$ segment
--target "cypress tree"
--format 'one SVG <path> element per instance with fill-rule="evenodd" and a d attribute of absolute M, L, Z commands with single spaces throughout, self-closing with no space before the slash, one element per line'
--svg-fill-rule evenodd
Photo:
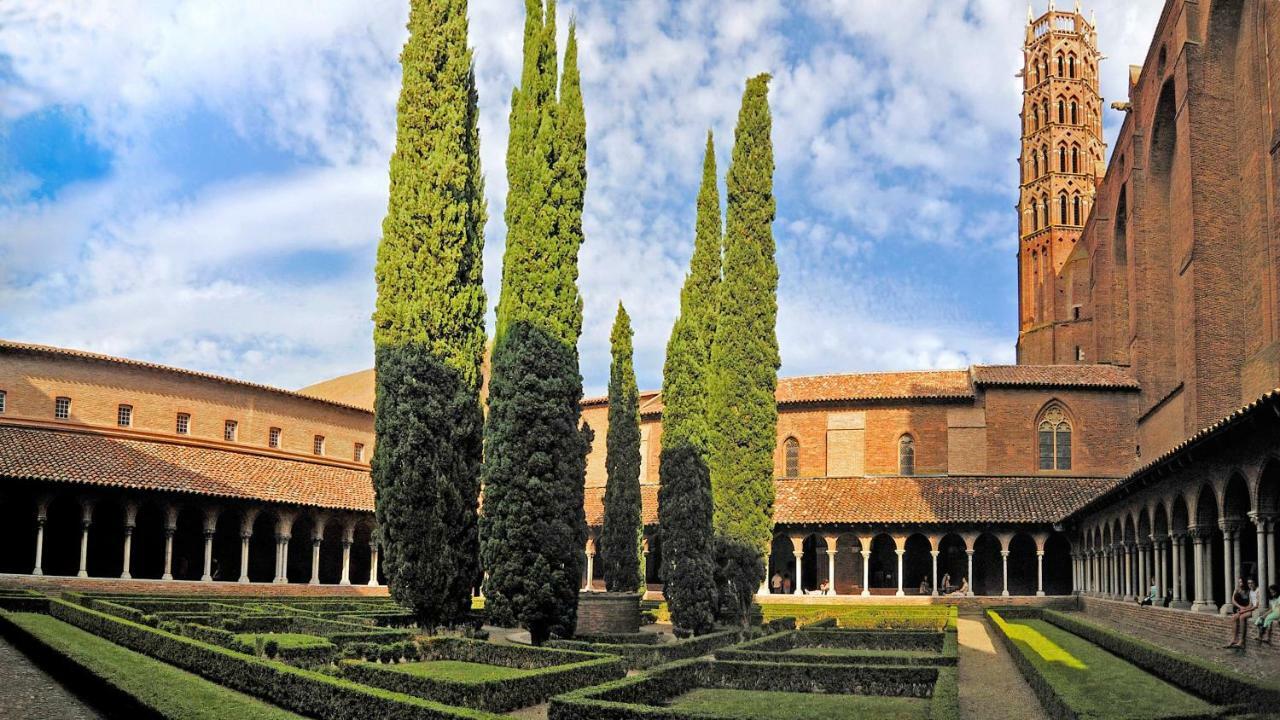
<path fill-rule="evenodd" d="M 703 165 L 703 177 L 697 201 L 695 244 L 690 270 L 681 293 L 681 311 L 669 339 L 663 377 L 663 434 L 659 470 L 659 526 L 663 545 L 664 589 L 676 626 L 701 634 L 710 631 L 718 603 L 713 559 L 712 500 L 709 473 L 706 461 L 708 434 L 706 411 L 707 374 L 717 313 L 716 300 L 720 278 L 722 236 L 713 139 L 708 133 Z"/>
<path fill-rule="evenodd" d="M 620 302 L 611 335 L 612 362 L 610 372 L 606 460 L 607 482 L 604 498 L 604 515 L 601 547 L 603 571 L 609 592 L 633 592 L 643 586 L 641 559 L 643 527 L 640 488 L 640 424 L 638 390 L 633 367 L 632 331 L 629 317 Z"/>
<path fill-rule="evenodd" d="M 769 75 L 761 75 L 748 79 L 735 132 L 735 143 L 727 179 L 727 214 L 722 283 L 719 294 L 720 311 L 712 347 L 708 402 L 711 441 L 710 464 L 717 534 L 748 543 L 763 556 L 770 543 L 774 495 L 773 456 L 776 444 L 776 375 L 780 363 L 776 334 L 778 272 L 771 226 L 776 212 L 771 180 L 774 167 L 770 135 L 771 120 L 767 97 Z"/>
<path fill-rule="evenodd" d="M 507 240 L 491 370 L 488 423 L 485 432 L 485 504 L 481 527 L 487 610 L 496 623 L 518 622 L 529 629 L 533 643 L 542 644 L 551 634 L 570 635 L 574 630 L 586 532 L 583 497 L 586 456 L 592 437 L 590 427 L 578 427 L 582 386 L 576 346 L 581 327 L 581 303 L 576 284 L 578 250 L 581 244 L 581 199 L 585 191 L 585 131 L 574 44 L 567 58 L 560 102 L 556 98 L 555 5 L 551 0 L 544 11 L 540 0 L 526 0 L 525 55 L 521 84 L 513 93 L 508 160 Z M 578 148 L 581 164 L 560 160 Z M 556 121 L 562 114 L 570 118 L 563 127 Z"/>
<path fill-rule="evenodd" d="M 375 271 L 378 290 L 374 320 L 376 383 L 375 450 L 371 465 L 385 569 L 393 599 L 410 609 L 424 628 L 457 623 L 470 609 L 471 588 L 478 574 L 477 514 L 483 419 L 479 395 L 485 338 L 484 318 L 486 298 L 482 282 L 483 229 L 486 215 L 479 156 L 478 101 L 471 52 L 467 45 L 466 0 L 414 0 L 410 5 L 409 36 L 402 53 L 402 89 L 398 107 L 396 148 L 390 162 L 390 195 Z"/>

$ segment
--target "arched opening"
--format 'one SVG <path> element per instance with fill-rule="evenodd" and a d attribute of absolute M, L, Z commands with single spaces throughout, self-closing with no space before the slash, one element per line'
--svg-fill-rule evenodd
<path fill-rule="evenodd" d="M 1066 102 L 1062 99 L 1058 99 L 1058 124 L 1066 124 Z"/>
<path fill-rule="evenodd" d="M 1064 173 L 1067 172 L 1067 150 L 1065 146 L 1060 146 L 1058 155 L 1059 159 L 1059 171 Z"/>
<path fill-rule="evenodd" d="M 200 580 L 203 574 L 204 540 L 203 528 L 204 522 L 204 509 L 197 506 L 187 505 L 180 508 L 177 518 L 176 531 L 173 540 L 173 550 L 171 568 L 173 578 L 177 580 Z"/>
<path fill-rule="evenodd" d="M 928 539 L 919 532 L 908 537 L 904 546 L 903 567 L 903 585 L 905 594 L 931 594 L 936 579 L 932 577 L 932 547 Z"/>
<path fill-rule="evenodd" d="M 904 434 L 899 438 L 898 445 L 898 456 L 899 474 L 903 476 L 911 476 L 915 474 L 915 455 L 914 440 L 910 434 Z"/>
<path fill-rule="evenodd" d="M 1063 225 L 1068 224 L 1068 203 L 1066 193 L 1060 194 L 1058 199 L 1059 213 L 1059 223 Z"/>
<path fill-rule="evenodd" d="M 1076 67 L 1076 59 L 1074 55 L 1069 55 L 1067 60 L 1069 77 L 1076 78 L 1077 74 Z"/>
<path fill-rule="evenodd" d="M 90 532 L 90 539 L 87 556 L 87 572 L 90 577 L 120 577 L 123 567 L 124 508 L 117 498 L 104 497 L 96 502 L 93 511 L 93 522 Z"/>
<path fill-rule="evenodd" d="M 1055 531 L 1047 537 L 1044 547 L 1043 570 L 1043 590 L 1048 595 L 1070 595 L 1074 589 L 1084 589 L 1072 587 L 1073 569 L 1071 554 L 1072 550 L 1070 541 L 1064 533 Z"/>
<path fill-rule="evenodd" d="M 1013 536 L 1009 544 L 1008 569 L 1008 590 L 1010 594 L 1023 596 L 1034 595 L 1037 589 L 1037 551 L 1034 539 L 1028 533 L 1020 532 Z"/>
<path fill-rule="evenodd" d="M 1000 541 L 991 533 L 985 533 L 978 537 L 974 544 L 974 554 L 973 563 L 974 567 L 973 590 L 976 595 L 999 595 L 1003 588 L 1003 570 Z"/>
<path fill-rule="evenodd" d="M 211 568 L 211 574 L 214 581 L 235 581 L 239 580 L 241 547 L 240 532 L 243 512 L 237 508 L 226 508 L 219 514 L 214 535 Z"/>
<path fill-rule="evenodd" d="M 873 592 L 880 590 L 882 595 L 884 590 L 891 589 L 896 592 L 897 586 L 897 564 L 896 545 L 890 535 L 882 533 L 875 536 L 871 543 L 871 554 L 869 562 L 869 578 L 870 588 Z"/>
<path fill-rule="evenodd" d="M 254 519 L 250 541 L 248 572 L 250 582 L 272 582 L 275 578 L 276 545 L 275 532 L 277 520 L 275 512 L 264 509 L 258 512 Z"/>
<path fill-rule="evenodd" d="M 769 560 L 770 584 L 770 593 L 787 594 L 786 586 L 790 585 L 794 590 L 796 571 L 793 553 L 793 546 L 789 536 L 782 534 L 775 534 L 772 541 Z M 773 574 L 779 576 L 779 583 L 777 589 L 773 585 L 772 578 Z"/>
<path fill-rule="evenodd" d="M 1060 53 L 1057 57 L 1057 77 L 1065 77 L 1066 74 L 1064 70 L 1064 58 Z"/>
<path fill-rule="evenodd" d="M 12 483 L 0 497 L 0 546 L 6 549 L 0 556 L 0 573 L 27 574 L 32 572 L 34 565 L 35 540 L 37 532 L 37 499 L 29 487 Z"/>
<path fill-rule="evenodd" d="M 798 441 L 795 437 L 788 437 L 784 442 L 785 466 L 785 476 L 789 478 L 799 477 L 800 445 Z"/>
<path fill-rule="evenodd" d="M 1123 185 L 1119 194 L 1115 215 L 1115 221 L 1113 239 L 1113 254 L 1115 263 L 1119 266 L 1124 266 L 1127 262 L 1127 188 Z"/>
<path fill-rule="evenodd" d="M 316 528 L 312 515 L 308 512 L 303 512 L 298 514 L 293 523 L 288 549 L 288 582 L 306 584 L 311 580 L 312 561 L 312 538 Z"/>
<path fill-rule="evenodd" d="M 835 591 L 843 596 L 861 593 L 863 580 L 862 567 L 861 546 L 858 537 L 848 533 L 842 533 L 837 536 L 837 545 Z"/>
<path fill-rule="evenodd" d="M 1073 146 L 1071 150 L 1071 173 L 1080 173 L 1079 152 L 1079 146 Z"/>
<path fill-rule="evenodd" d="M 1231 570 L 1232 578 L 1253 578 L 1257 583 L 1258 575 L 1257 539 L 1253 523 L 1248 516 L 1250 509 L 1250 495 L 1247 483 L 1238 472 L 1230 477 L 1224 490 L 1223 503 L 1223 520 L 1235 534 L 1232 544 Z"/>
<path fill-rule="evenodd" d="M 1082 203 L 1079 195 L 1074 195 L 1072 198 L 1072 224 L 1078 226 L 1082 225 Z"/>
<path fill-rule="evenodd" d="M 939 545 L 939 558 L 938 565 L 940 592 L 952 592 L 959 588 L 968 574 L 968 559 L 965 540 L 956 533 L 949 533 L 942 538 Z"/>
<path fill-rule="evenodd" d="M 1078 104 L 1076 100 L 1072 99 L 1070 103 L 1070 123 L 1077 126 L 1079 123 Z"/>
<path fill-rule="evenodd" d="M 368 583 L 370 570 L 370 542 L 372 535 L 372 528 L 368 521 L 362 520 L 357 522 L 354 538 L 354 543 L 351 550 L 350 571 L 350 577 L 352 584 L 361 585 Z"/>
<path fill-rule="evenodd" d="M 44 574 L 64 576 L 76 575 L 79 568 L 79 552 L 81 540 L 81 505 L 78 499 L 69 495 L 56 495 L 49 504 L 44 535 L 42 568 Z"/>
<path fill-rule="evenodd" d="M 1058 402 L 1050 402 L 1041 412 L 1036 423 L 1037 435 L 1038 466 L 1040 470 L 1070 470 L 1072 466 L 1072 428 L 1071 423 L 1063 407 Z"/>
<path fill-rule="evenodd" d="M 1219 518 L 1216 505 L 1216 498 L 1211 487 L 1206 484 L 1201 489 L 1196 505 L 1196 524 L 1208 545 L 1207 559 L 1208 565 L 1205 569 L 1204 583 L 1209 593 L 1206 599 L 1219 607 L 1227 602 L 1227 590 L 1224 586 L 1224 561 L 1223 534 L 1219 526 Z"/>
<path fill-rule="evenodd" d="M 160 579 L 164 573 L 165 519 L 165 508 L 159 500 L 149 499 L 139 503 L 131 546 L 131 577 L 139 579 Z"/>
<path fill-rule="evenodd" d="M 1102 529 L 1102 539 L 1100 548 L 1102 555 L 1100 566 L 1100 575 L 1099 590 L 1102 595 L 1109 596 L 1114 594 L 1113 560 L 1115 549 L 1115 536 L 1109 523 Z"/>
<path fill-rule="evenodd" d="M 1280 514 L 1280 461 L 1272 460 L 1266 463 L 1259 477 L 1255 505 L 1261 515 L 1273 518 Z M 1271 543 L 1267 550 L 1267 584 L 1280 584 L 1280 542 L 1276 542 L 1279 534 L 1273 525 L 1273 530 L 1270 534 Z"/>
<path fill-rule="evenodd" d="M 1175 598 L 1181 596 L 1181 607 L 1187 607 L 1194 597 L 1194 589 L 1198 580 L 1195 571 L 1194 563 L 1193 544 L 1186 535 L 1190 524 L 1189 508 L 1183 496 L 1179 495 L 1172 500 L 1170 518 L 1170 534 L 1182 538 L 1182 547 L 1178 557 L 1178 565 L 1181 570 L 1181 579 L 1175 574 L 1171 574 L 1171 586 L 1175 591 Z M 1179 552 L 1178 548 L 1171 547 L 1170 555 Z"/>

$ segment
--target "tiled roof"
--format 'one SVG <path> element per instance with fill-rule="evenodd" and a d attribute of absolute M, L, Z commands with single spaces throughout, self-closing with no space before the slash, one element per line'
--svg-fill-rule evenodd
<path fill-rule="evenodd" d="M 1120 482 L 1120 478 L 1034 477 L 949 477 L 898 477 L 798 479 L 776 481 L 775 522 L 789 524 L 855 523 L 862 524 L 1022 523 L 1047 523 L 1059 521 Z"/>
<path fill-rule="evenodd" d="M 585 512 L 588 525 L 594 527 L 602 526 L 604 512 L 603 505 L 604 487 L 589 487 L 585 489 L 584 502 Z M 654 485 L 641 485 L 642 511 L 642 521 L 646 526 L 656 524 L 658 520 L 657 512 L 658 504 L 657 498 L 658 486 Z"/>
<path fill-rule="evenodd" d="M 130 489 L 175 492 L 229 498 L 252 499 L 325 508 L 373 511 L 374 495 L 369 471 L 319 463 L 183 444 L 121 438 L 100 434 L 6 426 L 0 426 L 0 477 L 70 482 Z"/>
<path fill-rule="evenodd" d="M 0 339 L 0 352 L 7 351 L 22 352 L 73 358 L 131 366 L 153 370 L 259 390 L 312 402 L 317 402 L 370 413 L 371 409 L 352 404 L 266 385 L 239 380 L 214 374 L 195 371 L 154 363 L 79 350 L 39 344 L 18 342 Z"/>
<path fill-rule="evenodd" d="M 958 399 L 973 398 L 973 393 L 968 372 L 964 370 L 930 371 L 863 373 L 779 378 L 776 395 L 779 403 L 798 403 L 851 400 L 922 399 Z"/>
<path fill-rule="evenodd" d="M 1055 387 L 1080 387 L 1138 389 L 1139 385 L 1126 368 L 1113 365 L 1020 365 L 982 366 L 972 366 L 973 383 L 977 385 Z"/>

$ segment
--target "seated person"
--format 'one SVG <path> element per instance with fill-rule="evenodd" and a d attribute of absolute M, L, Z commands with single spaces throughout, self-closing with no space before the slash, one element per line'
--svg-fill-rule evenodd
<path fill-rule="evenodd" d="M 1259 631 L 1258 638 L 1260 642 L 1270 644 L 1272 628 L 1280 618 L 1280 586 L 1273 584 L 1268 587 L 1266 606 L 1267 611 L 1265 614 L 1261 612 L 1257 613 L 1259 617 L 1256 621 Z"/>
<path fill-rule="evenodd" d="M 961 585 L 953 592 L 949 594 L 952 596 L 967 596 L 969 593 L 969 584 L 967 578 L 962 578 Z"/>
<path fill-rule="evenodd" d="M 919 594 L 923 595 L 927 595 L 931 593 L 931 588 L 928 581 L 928 578 L 922 578 L 920 585 L 918 589 Z"/>
<path fill-rule="evenodd" d="M 1149 586 L 1147 594 L 1138 600 L 1138 604 L 1142 606 L 1149 606 L 1154 605 L 1156 598 L 1158 594 L 1157 579 L 1153 577 Z"/>
<path fill-rule="evenodd" d="M 1245 578 L 1239 578 L 1236 585 L 1236 589 L 1231 598 L 1234 612 L 1231 616 L 1232 620 L 1233 634 L 1232 642 L 1223 647 L 1234 649 L 1243 649 L 1247 640 L 1247 624 L 1256 609 L 1257 597 L 1257 591 L 1253 580 L 1249 579 L 1246 586 Z"/>
<path fill-rule="evenodd" d="M 818 594 L 823 595 L 827 595 L 831 594 L 830 586 L 828 580 L 823 580 L 820 584 Z"/>

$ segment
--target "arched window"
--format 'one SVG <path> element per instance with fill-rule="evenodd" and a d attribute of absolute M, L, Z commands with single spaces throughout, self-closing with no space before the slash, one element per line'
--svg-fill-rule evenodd
<path fill-rule="evenodd" d="M 1070 120 L 1071 124 L 1078 124 L 1078 111 L 1077 102 L 1073 99 L 1070 104 Z"/>
<path fill-rule="evenodd" d="M 1069 75 L 1072 79 L 1076 77 L 1076 59 L 1074 55 L 1070 55 L 1068 58 L 1068 65 Z"/>
<path fill-rule="evenodd" d="M 799 476 L 799 462 L 800 446 L 798 440 L 793 437 L 788 437 L 784 443 L 785 457 L 785 477 L 794 478 Z"/>
<path fill-rule="evenodd" d="M 1031 178 L 1033 179 L 1039 177 L 1040 172 L 1039 167 L 1039 155 L 1033 149 L 1032 154 L 1032 162 L 1033 160 L 1032 169 L 1032 173 Z"/>
<path fill-rule="evenodd" d="M 1079 173 L 1079 147 L 1073 145 L 1071 152 L 1071 172 L 1075 173 Z"/>
<path fill-rule="evenodd" d="M 1049 172 L 1050 165 L 1049 162 L 1049 158 L 1047 152 L 1047 146 L 1042 146 L 1041 151 L 1041 165 L 1045 173 Z"/>
<path fill-rule="evenodd" d="M 1059 151 L 1059 162 L 1060 172 L 1067 172 L 1067 152 L 1065 146 L 1060 146 Z"/>
<path fill-rule="evenodd" d="M 1042 223 L 1046 228 L 1049 224 L 1049 200 L 1047 196 L 1043 197 L 1041 202 L 1042 206 Z"/>
<path fill-rule="evenodd" d="M 1042 103 L 1043 116 L 1045 125 L 1047 125 L 1051 122 L 1050 107 L 1049 102 L 1046 98 Z"/>
<path fill-rule="evenodd" d="M 899 440 L 898 446 L 899 474 L 903 476 L 909 476 L 914 475 L 915 468 L 914 459 L 914 443 L 913 438 L 909 435 L 902 435 Z"/>
<path fill-rule="evenodd" d="M 1060 224 L 1066 225 L 1068 222 L 1067 197 L 1065 193 L 1059 195 L 1058 203 L 1059 207 Z"/>
<path fill-rule="evenodd" d="M 1033 232 L 1039 230 L 1039 216 L 1035 201 L 1033 200 L 1030 208 L 1031 224 L 1031 228 Z"/>
<path fill-rule="evenodd" d="M 1034 67 L 1034 75 L 1033 73 L 1034 81 L 1033 85 L 1038 85 L 1041 81 L 1041 76 L 1040 67 L 1037 62 Z"/>
<path fill-rule="evenodd" d="M 1061 407 L 1055 404 L 1050 406 L 1042 413 L 1038 428 L 1039 470 L 1071 470 L 1071 426 Z"/>
<path fill-rule="evenodd" d="M 1057 57 L 1057 75 L 1060 77 L 1064 77 L 1066 73 L 1065 74 L 1064 67 L 1064 58 L 1060 53 Z"/>
<path fill-rule="evenodd" d="M 1066 124 L 1066 105 L 1065 101 L 1060 99 L 1058 102 L 1058 124 Z"/>
<path fill-rule="evenodd" d="M 1081 199 L 1079 195 L 1075 195 L 1072 200 L 1073 208 L 1073 224 L 1078 226 L 1082 224 L 1082 210 Z"/>
<path fill-rule="evenodd" d="M 1040 111 L 1038 106 L 1033 107 L 1033 114 L 1034 124 L 1033 126 L 1034 130 L 1039 130 L 1040 126 Z"/>

